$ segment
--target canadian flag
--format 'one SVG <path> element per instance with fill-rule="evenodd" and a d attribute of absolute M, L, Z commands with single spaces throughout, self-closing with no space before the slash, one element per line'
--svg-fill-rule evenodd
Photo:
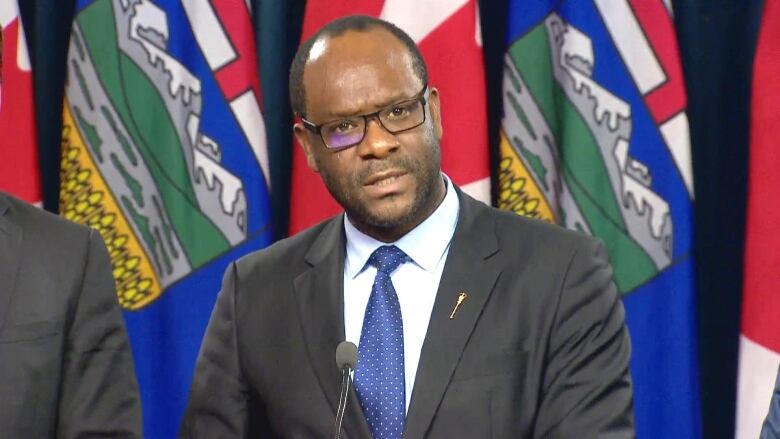
<path fill-rule="evenodd" d="M 32 203 L 40 203 L 42 197 L 36 140 L 32 72 L 22 24 L 16 0 L 3 0 L 0 4 L 0 24 L 2 28 L 2 63 L 0 81 L 0 143 L 0 190 L 10 193 Z"/>
<path fill-rule="evenodd" d="M 780 362 L 780 275 L 780 205 L 778 201 L 780 197 L 780 156 L 777 152 L 777 140 L 780 136 L 780 84 L 777 79 L 780 75 L 780 0 L 766 0 L 755 57 L 751 115 L 749 163 L 749 187 L 746 234 L 742 315 L 739 361 L 736 439 L 758 438 L 769 407 Z"/>
<path fill-rule="evenodd" d="M 475 198 L 490 204 L 490 180 L 484 69 L 477 2 L 473 0 L 420 0 L 413 2 L 405 0 L 344 0 L 336 2 L 328 0 L 309 0 L 306 6 L 302 37 L 303 42 L 328 22 L 345 15 L 360 14 L 379 17 L 393 23 L 409 34 L 419 47 L 429 69 L 429 84 L 440 91 L 443 129 L 442 150 L 442 168 L 454 182 Z M 330 195 L 317 174 L 308 169 L 301 148 L 296 144 L 293 154 L 289 233 L 293 234 L 341 211 L 340 207 Z"/>

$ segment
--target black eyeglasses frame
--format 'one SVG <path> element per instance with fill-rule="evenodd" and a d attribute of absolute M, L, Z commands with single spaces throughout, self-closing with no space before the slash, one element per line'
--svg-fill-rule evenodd
<path fill-rule="evenodd" d="M 381 127 L 391 134 L 396 134 L 408 131 L 416 128 L 424 124 L 427 118 L 425 108 L 428 101 L 427 99 L 428 85 L 424 84 L 423 89 L 411 98 L 388 105 L 374 112 L 368 114 L 358 115 L 347 118 L 342 118 L 329 121 L 318 125 L 306 119 L 304 114 L 299 116 L 302 122 L 304 127 L 313 133 L 318 135 L 327 149 L 333 151 L 338 151 L 350 148 L 359 144 L 364 140 L 370 119 L 376 119 Z M 339 147 L 330 147 L 322 135 L 322 127 L 331 123 L 361 116 L 364 120 L 363 133 L 359 141 L 353 144 Z M 383 124 L 379 114 L 393 107 L 414 102 L 418 101 L 421 103 L 423 111 L 423 117 L 421 122 L 411 127 L 393 131 Z"/>

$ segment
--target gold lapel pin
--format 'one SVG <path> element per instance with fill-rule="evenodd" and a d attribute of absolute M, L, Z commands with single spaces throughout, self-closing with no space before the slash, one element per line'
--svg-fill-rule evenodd
<path fill-rule="evenodd" d="M 458 296 L 457 300 L 451 313 L 449 317 L 450 320 L 454 319 L 455 314 L 457 311 L 460 305 L 464 302 L 468 295 L 464 292 L 460 292 Z"/>

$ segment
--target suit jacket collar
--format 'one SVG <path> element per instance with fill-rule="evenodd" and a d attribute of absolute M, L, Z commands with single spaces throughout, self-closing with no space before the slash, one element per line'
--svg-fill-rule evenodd
<path fill-rule="evenodd" d="M 493 220 L 488 207 L 457 189 L 461 204 L 459 218 L 440 283 L 422 350 L 404 433 L 404 437 L 425 437 L 440 404 L 464 349 L 500 274 L 499 261 L 496 255 L 500 250 Z M 449 318 L 461 292 L 466 295 L 453 318 Z"/>
<path fill-rule="evenodd" d="M 337 408 L 341 382 L 341 373 L 338 369 L 335 360 L 335 350 L 339 343 L 345 339 L 344 330 L 343 282 L 344 262 L 346 256 L 343 217 L 342 214 L 325 224 L 322 230 L 306 254 L 304 259 L 311 267 L 295 278 L 294 285 L 297 303 L 303 329 L 304 339 L 312 366 L 324 393 L 331 407 L 334 421 Z M 355 393 L 351 388 L 343 424 L 344 431 L 349 438 L 371 438 L 370 431 Z"/>
<path fill-rule="evenodd" d="M 441 280 L 423 347 L 405 427 L 404 437 L 424 437 L 437 410 L 465 346 L 500 273 L 495 256 L 499 249 L 494 225 L 487 206 L 463 193 L 459 188 L 455 187 L 460 200 L 460 211 L 457 225 Z M 335 348 L 344 338 L 343 273 L 346 253 L 342 214 L 326 223 L 306 254 L 305 260 L 312 267 L 294 279 L 295 293 L 310 362 L 335 415 L 340 387 L 340 374 L 335 362 Z M 349 438 L 370 438 L 371 434 L 355 393 L 351 389 L 343 428 Z M 448 318 L 461 291 L 467 295 L 453 319 Z"/>
<path fill-rule="evenodd" d="M 15 211 L 7 195 L 0 193 L 0 331 L 3 327 L 6 319 L 10 299 L 15 287 L 21 256 L 22 227 L 16 222 L 14 217 Z"/>

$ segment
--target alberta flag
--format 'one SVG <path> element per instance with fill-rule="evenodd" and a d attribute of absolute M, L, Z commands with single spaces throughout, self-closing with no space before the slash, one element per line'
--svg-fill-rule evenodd
<path fill-rule="evenodd" d="M 517 1 L 511 2 L 503 83 L 503 109 L 498 176 L 500 207 L 555 223 L 599 237 L 608 248 L 618 289 L 623 296 L 632 343 L 631 373 L 633 377 L 637 434 L 639 438 L 698 438 L 700 434 L 697 357 L 691 238 L 693 189 L 685 93 L 669 3 L 658 0 Z"/>
<path fill-rule="evenodd" d="M 228 0 L 79 0 L 70 40 L 64 108 L 60 204 L 63 217 L 98 228 L 110 251 L 119 302 L 124 309 L 142 395 L 146 438 L 174 438 L 184 409 L 200 342 L 227 264 L 241 255 L 270 244 L 268 166 L 254 39 L 247 2 Z"/>

